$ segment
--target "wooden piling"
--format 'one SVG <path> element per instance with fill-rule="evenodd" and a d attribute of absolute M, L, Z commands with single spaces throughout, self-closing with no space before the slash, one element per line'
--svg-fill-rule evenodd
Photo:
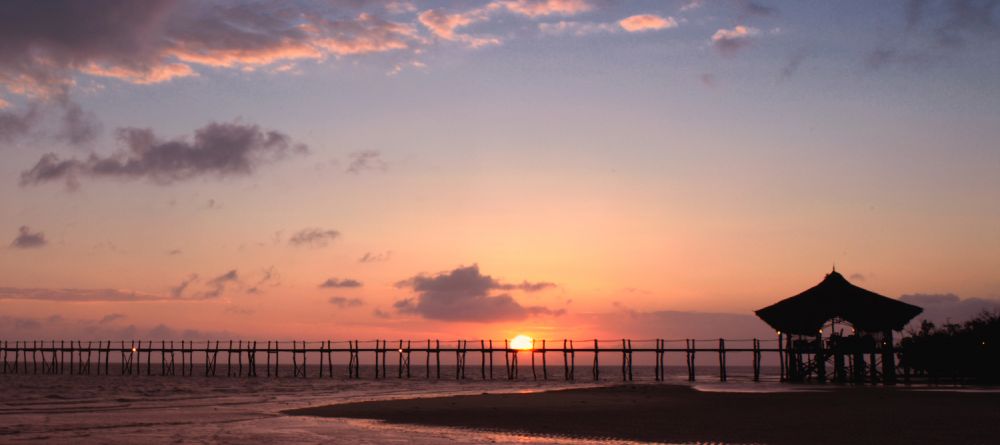
<path fill-rule="evenodd" d="M 725 346 L 725 340 L 721 338 L 719 340 L 719 348 L 718 346 L 719 354 L 720 376 L 720 381 L 723 382 L 727 381 L 726 351 Z"/>
<path fill-rule="evenodd" d="M 760 343 L 758 339 L 754 338 L 752 345 L 753 349 L 752 354 L 753 380 L 755 382 L 760 382 L 760 364 L 761 358 Z"/>
<path fill-rule="evenodd" d="M 485 340 L 480 340 L 481 346 L 480 344 L 481 360 L 481 376 L 482 380 L 486 380 L 486 353 Z"/>
<path fill-rule="evenodd" d="M 537 380 L 537 376 L 535 366 L 535 341 L 533 338 L 531 341 L 531 348 L 530 352 L 531 358 L 531 364 L 532 374 L 533 380 Z"/>
<path fill-rule="evenodd" d="M 594 381 L 599 381 L 600 376 L 599 365 L 599 347 L 598 340 L 594 338 L 594 355 L 592 371 Z"/>
<path fill-rule="evenodd" d="M 505 366 L 505 370 L 507 375 L 507 379 L 510 380 L 513 378 L 512 376 L 510 364 L 510 353 L 507 338 L 504 341 L 504 350 Z"/>
<path fill-rule="evenodd" d="M 327 361 L 328 373 L 331 378 L 333 377 L 333 363 L 332 342 L 329 340 L 327 340 L 327 349 L 328 359 Z"/>
<path fill-rule="evenodd" d="M 574 341 L 575 340 L 569 339 L 570 359 L 569 380 L 575 381 L 575 359 L 576 351 Z"/>
<path fill-rule="evenodd" d="M 692 339 L 686 339 L 686 350 L 687 362 L 688 380 L 692 382 L 696 380 L 696 370 L 695 366 L 696 350 L 696 340 Z"/>
<path fill-rule="evenodd" d="M 541 349 L 542 359 L 543 380 L 547 380 L 547 359 L 546 361 L 547 351 L 546 340 L 542 338 L 542 351 Z"/>

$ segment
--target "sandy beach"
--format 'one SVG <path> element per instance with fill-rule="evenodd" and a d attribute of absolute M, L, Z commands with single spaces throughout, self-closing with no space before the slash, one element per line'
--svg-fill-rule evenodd
<path fill-rule="evenodd" d="M 773 444 L 980 444 L 995 443 L 1000 434 L 1000 393 L 923 390 L 896 388 L 841 388 L 821 387 L 814 391 L 760 393 L 704 392 L 682 385 L 623 385 L 522 394 L 489 394 L 341 404 L 285 411 L 290 415 L 371 419 L 392 423 L 469 428 L 473 429 L 586 438 L 603 438 L 675 443 L 684 442 L 766 443 Z"/>

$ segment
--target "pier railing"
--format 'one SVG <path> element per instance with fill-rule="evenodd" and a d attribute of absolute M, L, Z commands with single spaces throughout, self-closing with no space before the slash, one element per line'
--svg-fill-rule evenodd
<path fill-rule="evenodd" d="M 676 367 L 682 362 L 689 381 L 695 381 L 699 367 L 717 367 L 719 381 L 728 381 L 731 355 L 740 353 L 738 367 L 751 367 L 753 382 L 762 378 L 762 359 L 765 354 L 779 364 L 779 380 L 803 376 L 808 363 L 800 350 L 793 350 L 774 339 L 698 339 L 534 340 L 530 347 L 514 349 L 509 340 L 379 340 L 311 341 L 207 340 L 203 341 L 135 340 L 120 341 L 41 340 L 20 340 L 0 341 L 0 356 L 3 374 L 182 375 L 269 377 L 287 376 L 305 378 L 310 376 L 360 378 L 363 359 L 368 376 L 373 362 L 375 378 L 412 378 L 421 367 L 425 378 L 442 378 L 442 354 L 445 367 L 454 367 L 454 378 L 517 379 L 530 368 L 531 378 L 577 380 L 577 354 L 584 354 L 583 375 L 596 381 L 609 371 L 623 381 L 633 381 L 636 359 L 648 364 L 651 358 L 655 381 L 665 381 L 667 360 Z M 874 360 L 867 366 L 863 360 L 856 366 L 876 368 Z"/>
<path fill-rule="evenodd" d="M 317 358 L 318 377 L 336 375 L 334 360 L 346 358 L 347 378 L 359 378 L 362 359 L 373 358 L 375 378 L 386 378 L 392 373 L 400 379 L 414 376 L 413 368 L 422 365 L 426 377 L 441 378 L 442 354 L 446 355 L 446 366 L 454 366 L 455 378 L 462 379 L 478 374 L 481 379 L 518 379 L 522 355 L 528 355 L 533 379 L 550 379 L 551 359 L 561 360 L 562 379 L 576 380 L 576 354 L 587 354 L 591 359 L 589 376 L 597 381 L 601 376 L 601 358 L 613 356 L 620 360 L 622 381 L 634 380 L 633 361 L 636 354 L 652 355 L 655 380 L 663 380 L 667 354 L 682 354 L 685 358 L 689 379 L 695 380 L 695 358 L 698 353 L 718 354 L 720 380 L 727 379 L 727 354 L 741 352 L 750 353 L 754 380 L 760 380 L 761 356 L 765 353 L 781 353 L 774 340 L 745 340 L 745 347 L 726 347 L 726 340 L 661 339 L 643 340 L 564 340 L 535 340 L 531 348 L 513 348 L 508 340 L 426 340 L 270 341 L 244 340 L 170 341 L 166 340 L 94 341 L 64 340 L 0 341 L 0 356 L 3 374 L 195 375 L 216 376 L 225 371 L 226 376 L 278 376 L 282 363 L 290 364 L 292 377 L 308 377 L 308 358 Z M 479 359 L 478 367 L 468 361 L 469 355 Z M 503 374 L 496 371 L 502 354 Z M 414 362 L 414 355 L 423 362 Z M 769 342 L 775 347 L 764 347 Z"/>

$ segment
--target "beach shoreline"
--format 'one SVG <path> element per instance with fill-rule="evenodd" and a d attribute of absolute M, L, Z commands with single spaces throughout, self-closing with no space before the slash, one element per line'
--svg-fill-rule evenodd
<path fill-rule="evenodd" d="M 678 443 L 699 442 L 795 444 L 874 444 L 897 443 L 919 444 L 946 443 L 967 444 L 994 443 L 1000 431 L 1000 394 L 993 392 L 957 392 L 878 387 L 816 387 L 817 391 L 770 392 L 703 392 L 686 385 L 635 384 L 591 388 L 571 389 L 523 394 L 484 394 L 351 403 L 313 407 L 283 411 L 287 415 L 371 419 L 396 424 L 467 428 L 473 430 L 556 436 Z"/>

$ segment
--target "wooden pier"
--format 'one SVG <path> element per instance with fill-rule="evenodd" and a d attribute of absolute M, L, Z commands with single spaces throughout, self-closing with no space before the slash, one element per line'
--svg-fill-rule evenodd
<path fill-rule="evenodd" d="M 849 381 L 857 383 L 878 380 L 874 351 L 866 365 L 863 354 L 849 355 L 849 366 L 844 365 L 845 353 L 824 353 L 822 342 L 809 344 L 809 350 L 786 335 L 775 339 L 728 340 L 724 339 L 580 340 L 534 340 L 531 349 L 512 349 L 509 340 L 393 340 L 306 341 L 208 340 L 204 341 L 134 340 L 123 341 L 33 340 L 0 341 L 0 356 L 3 374 L 36 374 L 201 376 L 258 377 L 311 377 L 306 359 L 319 357 L 312 376 L 322 377 L 345 376 L 352 379 L 361 378 L 361 359 L 373 358 L 375 379 L 385 379 L 394 374 L 396 378 L 414 378 L 414 368 L 422 364 L 424 378 L 442 378 L 442 353 L 453 356 L 454 378 L 492 380 L 499 374 L 510 380 L 519 379 L 519 357 L 528 353 L 532 380 L 556 378 L 576 380 L 576 354 L 592 355 L 590 378 L 601 380 L 601 367 L 620 366 L 620 380 L 634 381 L 634 357 L 652 358 L 654 380 L 664 382 L 666 365 L 684 363 L 689 382 L 697 379 L 696 357 L 698 353 L 717 355 L 717 379 L 728 381 L 730 355 L 741 353 L 752 370 L 752 381 L 760 381 L 762 376 L 761 359 L 766 353 L 780 364 L 778 378 L 783 381 L 825 380 L 825 363 L 834 356 L 834 376 L 853 376 Z M 561 376 L 551 373 L 550 358 L 560 358 L 562 371 Z M 495 373 L 495 354 L 503 354 L 504 374 Z M 336 368 L 341 369 L 346 361 L 346 374 L 335 370 L 335 360 L 344 360 Z M 466 372 L 475 368 L 477 358 L 479 371 Z"/>

